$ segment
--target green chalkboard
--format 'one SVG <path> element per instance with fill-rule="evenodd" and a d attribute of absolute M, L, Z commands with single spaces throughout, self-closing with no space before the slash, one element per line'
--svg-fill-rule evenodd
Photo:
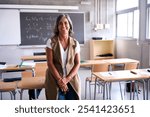
<path fill-rule="evenodd" d="M 60 13 L 28 13 L 22 12 L 20 13 L 21 33 L 21 44 L 19 45 L 45 45 L 47 40 L 53 35 L 53 32 L 56 19 L 59 14 L 62 14 Z M 73 23 L 74 37 L 75 38 L 79 41 L 80 44 L 84 44 L 84 13 L 66 13 L 70 16 Z"/>

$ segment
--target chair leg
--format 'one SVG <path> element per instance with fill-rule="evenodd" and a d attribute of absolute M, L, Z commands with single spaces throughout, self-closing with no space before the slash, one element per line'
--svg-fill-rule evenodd
<path fill-rule="evenodd" d="M 2 91 L 1 93 L 1 101 L 2 99 Z"/>
<path fill-rule="evenodd" d="M 111 101 L 111 93 L 112 83 L 110 81 L 109 86 L 109 98 Z"/>
<path fill-rule="evenodd" d="M 135 82 L 135 89 L 137 97 L 137 100 L 139 100 L 138 91 L 138 82 Z"/>
<path fill-rule="evenodd" d="M 134 82 L 130 81 L 130 100 L 132 100 L 132 83 Z"/>
<path fill-rule="evenodd" d="M 97 79 L 95 80 L 94 89 L 94 101 L 96 98 L 96 87 Z"/>
<path fill-rule="evenodd" d="M 90 101 L 91 99 L 91 83 L 89 81 L 89 89 Z"/>
<path fill-rule="evenodd" d="M 98 93 L 100 93 L 100 85 L 98 85 Z"/>
<path fill-rule="evenodd" d="M 12 91 L 13 99 L 16 100 L 16 91 Z"/>
<path fill-rule="evenodd" d="M 20 95 L 20 100 L 22 100 L 23 94 L 23 89 L 22 89 L 19 91 Z"/>
<path fill-rule="evenodd" d="M 12 92 L 11 91 L 7 92 L 10 94 L 11 100 L 13 99 Z"/>
<path fill-rule="evenodd" d="M 108 91 L 108 84 L 106 84 L 106 96 L 108 100 L 108 94 L 109 96 Z"/>
<path fill-rule="evenodd" d="M 121 82 L 119 82 L 120 90 L 121 98 L 123 101 L 123 96 L 122 91 Z"/>
<path fill-rule="evenodd" d="M 87 95 L 87 81 L 85 81 L 85 100 L 87 97 L 86 98 Z"/>
<path fill-rule="evenodd" d="M 145 81 L 143 79 L 143 100 L 145 100 L 145 88 L 146 84 L 145 86 Z"/>
<path fill-rule="evenodd" d="M 105 100 L 105 95 L 106 87 L 106 83 L 104 83 L 103 92 L 103 100 Z"/>

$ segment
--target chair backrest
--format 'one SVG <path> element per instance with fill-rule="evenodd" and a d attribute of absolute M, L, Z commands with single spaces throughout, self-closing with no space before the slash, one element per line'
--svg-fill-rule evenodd
<path fill-rule="evenodd" d="M 109 64 L 107 63 L 99 63 L 101 64 L 93 65 L 92 68 L 92 72 L 104 72 L 109 70 Z"/>
<path fill-rule="evenodd" d="M 35 77 L 45 77 L 46 72 L 47 68 L 47 63 L 45 62 L 38 63 L 38 61 L 35 65 Z"/>
<path fill-rule="evenodd" d="M 32 72 L 33 71 L 24 71 L 20 74 L 22 74 L 22 78 L 24 78 L 33 77 Z"/>
<path fill-rule="evenodd" d="M 137 62 L 132 62 L 130 63 L 125 63 L 124 68 L 124 70 L 128 70 L 137 69 L 139 67 L 139 63 Z"/>
<path fill-rule="evenodd" d="M 35 68 L 34 77 L 32 71 L 26 71 L 22 72 L 22 78 L 36 77 L 45 77 L 45 75 L 47 67 L 47 63 L 46 62 L 38 63 L 38 61 L 35 65 Z"/>

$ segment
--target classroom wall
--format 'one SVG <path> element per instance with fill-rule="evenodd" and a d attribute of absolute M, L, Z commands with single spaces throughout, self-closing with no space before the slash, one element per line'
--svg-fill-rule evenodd
<path fill-rule="evenodd" d="M 135 40 L 119 39 L 117 40 L 116 41 L 116 57 L 121 58 L 125 57 L 125 58 L 127 57 L 141 61 L 140 62 L 140 67 L 143 68 L 148 68 L 150 65 L 150 59 L 149 61 L 150 55 L 150 47 L 149 43 L 143 43 L 142 45 L 138 45 L 136 40 Z"/>
<path fill-rule="evenodd" d="M 147 5 L 146 0 L 140 0 L 139 3 L 140 6 L 139 7 L 140 12 L 139 23 L 139 35 L 138 39 L 126 39 L 122 37 L 121 37 L 117 39 L 116 40 L 116 57 L 127 57 L 139 60 L 140 62 L 140 67 L 143 68 L 148 68 L 150 65 L 150 45 L 149 41 L 146 40 L 146 18 L 145 20 L 146 16 L 146 7 Z"/>
<path fill-rule="evenodd" d="M 94 29 L 94 20 L 95 22 L 94 15 L 95 15 L 94 10 L 95 6 L 94 5 L 94 0 L 90 0 L 92 4 L 88 5 L 82 5 L 80 4 L 81 0 L 12 0 L 0 0 L 0 4 L 9 4 L 34 5 L 73 5 L 79 6 L 79 8 L 78 12 L 84 12 L 85 14 L 85 44 L 83 45 L 81 45 L 81 59 L 89 59 L 90 57 L 89 48 L 90 50 L 89 44 L 89 40 L 91 40 L 93 36 L 94 37 L 102 37 L 105 39 L 114 39 L 115 37 L 115 0 L 108 0 L 108 22 L 110 25 L 110 29 L 108 30 L 105 29 L 96 31 Z M 18 64 L 22 61 L 20 60 L 21 56 L 29 55 L 33 55 L 34 52 L 41 52 L 45 51 L 45 49 L 41 47 L 39 48 L 36 47 L 22 48 L 17 45 L 2 45 L 4 46 L 0 46 L 0 53 L 1 51 L 0 61 L 5 61 L 10 64 Z M 102 10 L 102 19 L 103 23 L 105 20 L 105 14 L 104 14 L 106 10 L 105 7 L 105 5 L 103 5 Z M 105 0 L 103 0 L 104 3 Z M 12 38 L 13 40 L 13 37 Z"/>

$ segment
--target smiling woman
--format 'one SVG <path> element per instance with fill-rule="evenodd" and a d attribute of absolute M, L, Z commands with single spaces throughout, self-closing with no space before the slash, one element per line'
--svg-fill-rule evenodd
<path fill-rule="evenodd" d="M 57 100 L 55 99 L 62 100 L 79 100 L 80 98 L 80 80 L 78 76 L 78 72 L 80 65 L 80 47 L 78 41 L 74 38 L 72 37 L 73 31 L 73 27 L 72 22 L 68 14 L 62 14 L 57 17 L 54 33 L 54 34 L 47 42 L 46 52 L 48 69 L 46 73 L 45 89 L 46 93 L 46 98 L 50 100 Z"/>

